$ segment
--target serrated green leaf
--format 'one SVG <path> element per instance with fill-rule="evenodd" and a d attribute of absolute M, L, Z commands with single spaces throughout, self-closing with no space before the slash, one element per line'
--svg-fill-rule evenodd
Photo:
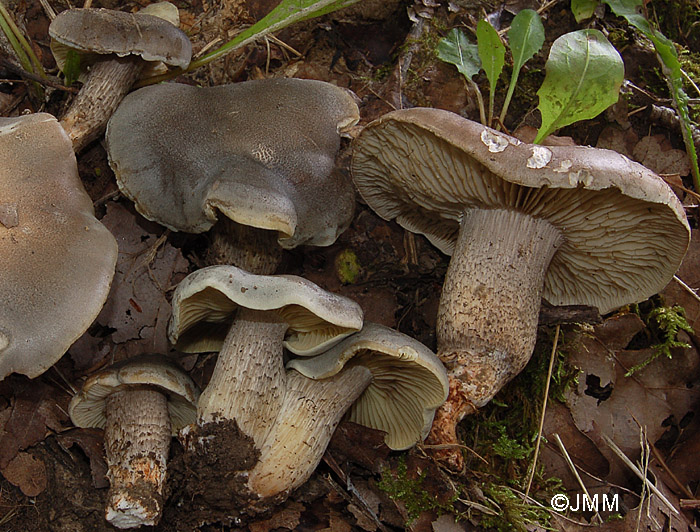
<path fill-rule="evenodd" d="M 513 20 L 508 35 L 509 44 L 513 58 L 513 69 L 508 89 L 500 117 L 501 122 L 504 121 L 520 72 L 524 64 L 536 54 L 542 48 L 545 38 L 545 33 L 543 25 L 537 12 L 530 9 L 524 9 L 519 12 Z"/>
<path fill-rule="evenodd" d="M 624 78 L 624 64 L 619 54 L 599 30 L 586 29 L 566 34 L 558 38 L 553 44 L 545 67 L 547 76 L 538 92 L 542 123 L 534 142 L 539 143 L 548 135 L 560 128 L 580 120 L 593 118 L 618 100 L 620 87 Z"/>
<path fill-rule="evenodd" d="M 577 23 L 592 17 L 593 13 L 600 3 L 599 0 L 571 0 L 571 11 L 574 16 Z"/>
<path fill-rule="evenodd" d="M 495 95 L 496 86 L 505 63 L 505 47 L 500 38 L 497 32 L 490 23 L 485 20 L 480 20 L 477 24 L 476 32 L 477 38 L 477 47 L 479 56 L 490 86 L 489 95 L 489 106 L 488 125 L 491 125 Z"/>
<path fill-rule="evenodd" d="M 470 81 L 481 69 L 481 62 L 478 51 L 477 45 L 470 43 L 466 35 L 456 27 L 450 31 L 438 44 L 436 52 L 439 59 L 456 66 L 458 71 L 464 75 Z"/>

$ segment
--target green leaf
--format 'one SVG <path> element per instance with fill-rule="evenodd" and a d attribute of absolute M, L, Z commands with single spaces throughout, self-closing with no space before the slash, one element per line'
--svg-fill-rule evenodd
<path fill-rule="evenodd" d="M 566 34 L 560 37 L 553 43 L 546 65 L 546 74 L 544 82 L 538 92 L 542 123 L 534 142 L 539 143 L 548 135 L 560 128 L 580 120 L 593 118 L 618 100 L 619 92 L 624 76 L 624 66 L 620 55 L 599 30 L 586 29 Z"/>
<path fill-rule="evenodd" d="M 359 0 L 283 0 L 270 13 L 252 26 L 242 32 L 219 48 L 192 62 L 187 70 L 190 71 L 251 42 L 263 36 L 280 30 L 296 22 L 313 18 L 338 10 L 353 4 Z"/>
<path fill-rule="evenodd" d="M 505 62 L 505 47 L 500 38 L 497 32 L 490 23 L 485 20 L 480 20 L 477 24 L 476 32 L 478 53 L 488 80 L 490 85 L 489 98 L 489 106 L 488 125 L 491 125 L 495 95 L 496 86 Z"/>
<path fill-rule="evenodd" d="M 79 53 L 75 50 L 69 48 L 66 54 L 65 63 L 63 69 L 63 73 L 65 77 L 65 84 L 70 87 L 78 78 L 80 74 L 80 70 L 81 58 Z"/>
<path fill-rule="evenodd" d="M 642 0 L 604 0 L 616 15 L 624 17 L 628 23 L 636 28 L 652 41 L 662 65 L 664 74 L 666 78 L 674 105 L 681 121 L 681 132 L 691 163 L 693 177 L 696 190 L 700 190 L 700 171 L 696 149 L 692 137 L 691 123 L 689 111 L 689 99 L 683 88 L 682 71 L 674 43 L 660 32 L 652 28 L 642 12 Z"/>
<path fill-rule="evenodd" d="M 512 22 L 508 35 L 509 44 L 513 58 L 513 69 L 510 82 L 500 117 L 501 122 L 504 121 L 520 72 L 524 64 L 536 54 L 542 48 L 545 38 L 545 33 L 543 25 L 537 12 L 530 9 L 522 9 L 515 17 Z"/>
<path fill-rule="evenodd" d="M 477 45 L 470 43 L 466 35 L 456 27 L 450 31 L 445 38 L 440 41 L 437 47 L 437 54 L 438 58 L 457 67 L 458 71 L 464 75 L 470 81 L 481 69 L 481 61 L 479 57 Z"/>
<path fill-rule="evenodd" d="M 599 0 L 571 0 L 571 10 L 574 16 L 577 23 L 578 23 L 591 17 L 599 4 Z"/>

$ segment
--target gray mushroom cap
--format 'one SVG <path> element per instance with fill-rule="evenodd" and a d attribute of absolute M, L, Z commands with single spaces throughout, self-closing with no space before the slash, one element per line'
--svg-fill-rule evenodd
<path fill-rule="evenodd" d="M 53 116 L 42 113 L 14 118 L 0 118 L 0 273 L 0 380 L 14 371 L 34 378 L 52 366 L 85 331 L 97 316 L 107 298 L 117 259 L 117 245 L 113 236 L 94 216 L 93 205 L 80 180 L 71 141 Z"/>
<path fill-rule="evenodd" d="M 396 331 L 374 323 L 366 323 L 361 331 L 353 335 L 316 357 L 292 359 L 286 368 L 295 370 L 307 377 L 316 380 L 325 379 L 337 374 L 346 367 L 363 366 L 371 371 L 373 380 L 348 411 L 347 417 L 350 421 L 387 432 L 386 445 L 395 450 L 406 449 L 425 439 L 430 429 L 435 411 L 446 400 L 449 388 L 446 370 L 434 353 L 415 339 Z"/>
<path fill-rule="evenodd" d="M 278 232 L 280 245 L 288 249 L 301 244 L 330 245 L 349 224 L 354 208 L 353 184 L 334 168 L 342 134 L 359 120 L 358 108 L 350 92 L 325 82 L 295 79 L 266 79 L 216 87 L 202 88 L 172 83 L 142 88 L 127 96 L 109 122 L 106 137 L 109 160 L 122 192 L 133 201 L 141 214 L 173 230 L 197 233 L 210 229 L 221 213 L 237 223 Z"/>
<path fill-rule="evenodd" d="M 176 21 L 168 10 L 164 16 L 158 7 L 168 2 L 161 2 L 150 6 L 136 13 L 130 13 L 100 8 L 73 8 L 59 13 L 49 26 L 49 34 L 52 39 L 52 50 L 61 70 L 64 63 L 67 50 L 72 49 L 82 54 L 113 54 L 120 57 L 136 55 L 149 62 L 161 63 L 185 69 L 189 64 L 192 53 L 191 43 L 185 34 L 172 23 Z"/>
<path fill-rule="evenodd" d="M 394 219 L 408 230 L 422 234 L 446 254 L 452 253 L 463 213 L 471 209 L 513 209 L 536 218 L 545 219 L 561 232 L 564 242 L 552 259 L 544 281 L 543 298 L 553 305 L 583 304 L 598 307 L 603 314 L 626 304 L 643 300 L 658 292 L 671 280 L 688 247 L 690 231 L 682 205 L 668 185 L 650 170 L 613 151 L 577 146 L 544 146 L 528 144 L 452 113 L 435 109 L 417 108 L 389 113 L 367 126 L 353 144 L 352 174 L 359 191 L 370 207 L 385 219 Z"/>
<path fill-rule="evenodd" d="M 326 291 L 306 279 L 290 275 L 255 275 L 233 266 L 218 265 L 203 268 L 188 275 L 178 286 L 172 300 L 173 313 L 169 326 L 168 337 L 177 349 L 184 352 L 220 351 L 225 337 L 239 307 L 257 310 L 278 312 L 289 327 L 283 344 L 287 349 L 303 356 L 310 356 L 322 351 L 362 328 L 363 314 L 359 305 L 350 299 Z"/>
<path fill-rule="evenodd" d="M 107 397 L 118 391 L 148 387 L 160 391 L 167 397 L 172 432 L 174 436 L 182 427 L 196 422 L 196 403 L 199 396 L 199 389 L 186 372 L 164 355 L 148 354 L 130 358 L 105 368 L 90 376 L 85 382 L 80 392 L 74 396 L 69 405 L 69 414 L 73 423 L 80 427 L 104 428 L 106 423 L 105 407 Z"/>

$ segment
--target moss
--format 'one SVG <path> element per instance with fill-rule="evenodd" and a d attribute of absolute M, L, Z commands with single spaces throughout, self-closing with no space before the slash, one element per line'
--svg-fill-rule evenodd
<path fill-rule="evenodd" d="M 381 479 L 378 484 L 379 489 L 383 491 L 393 500 L 403 503 L 408 519 L 407 526 L 414 521 L 424 512 L 434 510 L 440 515 L 444 513 L 455 514 L 456 518 L 460 517 L 453 505 L 454 499 L 445 504 L 440 502 L 422 487 L 427 473 L 423 472 L 415 479 L 409 477 L 405 457 L 400 456 L 395 472 L 388 469 L 382 470 Z"/>
<path fill-rule="evenodd" d="M 552 530 L 549 526 L 550 515 L 546 508 L 525 503 L 520 495 L 507 486 L 496 484 L 483 484 L 482 489 L 486 496 L 497 504 L 497 515 L 490 515 L 483 518 L 480 524 L 485 527 L 492 528 L 500 532 L 524 532 L 532 530 L 533 526 L 546 528 Z"/>
<path fill-rule="evenodd" d="M 468 467 L 480 477 L 490 479 L 482 489 L 497 505 L 494 509 L 500 516 L 485 516 L 486 521 L 481 523 L 501 530 L 524 530 L 525 523 L 546 525 L 549 516 L 538 507 L 524 503 L 514 490 L 524 490 L 532 465 L 549 365 L 554 333 L 554 329 L 544 329 L 531 360 L 521 374 L 499 392 L 495 399 L 476 415 L 466 418 L 460 426 L 462 433 L 469 436 L 463 442 L 485 459 L 486 463 L 480 460 L 471 460 L 467 453 Z M 567 351 L 573 347 L 567 340 L 566 330 L 562 329 L 555 357 L 549 392 L 549 399 L 563 402 L 568 389 L 576 385 L 580 370 L 567 364 Z M 546 477 L 542 465 L 535 469 L 531 491 L 545 506 L 553 494 L 561 492 L 560 479 Z"/>
<path fill-rule="evenodd" d="M 672 349 L 679 348 L 692 348 L 689 344 L 678 340 L 677 336 L 680 331 L 684 331 L 689 334 L 695 333 L 685 317 L 685 310 L 676 304 L 674 307 L 657 306 L 646 312 L 635 306 L 637 312 L 647 325 L 644 333 L 648 336 L 649 346 L 653 351 L 651 356 L 631 368 L 624 376 L 628 377 L 641 370 L 660 357 L 672 358 Z"/>

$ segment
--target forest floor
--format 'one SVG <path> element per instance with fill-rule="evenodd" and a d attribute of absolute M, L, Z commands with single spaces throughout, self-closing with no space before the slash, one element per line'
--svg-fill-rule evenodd
<path fill-rule="evenodd" d="M 171 451 L 170 495 L 158 531 L 387 531 L 529 530 L 696 531 L 700 469 L 700 356 L 700 299 L 674 279 L 659 296 L 586 323 L 566 323 L 542 317 L 535 352 L 529 366 L 486 407 L 460 425 L 467 470 L 459 474 L 443 469 L 421 445 L 407 452 L 390 452 L 378 432 L 342 422 L 316 473 L 283 504 L 264 517 L 227 519 L 212 511 L 184 512 L 179 486 L 187 477 L 176 440 Z M 241 49 L 175 81 L 207 86 L 280 76 L 325 80 L 353 90 L 360 100 L 361 126 L 398 107 L 426 106 L 446 109 L 478 121 L 474 92 L 454 67 L 437 59 L 436 46 L 451 28 L 460 27 L 470 36 L 484 14 L 499 29 L 506 29 L 519 9 L 538 9 L 547 33 L 544 48 L 526 66 L 504 125 L 510 132 L 522 125 L 538 126 L 536 91 L 544 78 L 544 64 L 551 42 L 562 34 L 582 28 L 600 28 L 620 51 L 625 63 L 624 97 L 603 114 L 559 131 L 579 144 L 615 147 L 664 176 L 685 204 L 692 229 L 697 226 L 698 206 L 677 121 L 660 116 L 655 110 L 672 108 L 659 63 L 648 42 L 608 9 L 599 5 L 592 18 L 577 24 L 568 1 L 511 0 L 500 2 L 363 0 L 351 8 L 288 27 L 273 38 Z M 86 375 L 107 364 L 144 352 L 169 352 L 165 333 L 173 287 L 201 264 L 207 237 L 173 233 L 137 214 L 129 200 L 120 196 L 103 147 L 98 141 L 78 156 L 80 173 L 98 215 L 119 241 L 119 261 L 108 303 L 92 327 L 53 368 L 34 380 L 13 374 L 0 383 L 0 531 L 89 532 L 114 530 L 104 519 L 106 485 L 101 431 L 73 428 L 66 413 L 69 400 Z M 427 241 L 374 214 L 359 197 L 354 220 L 334 245 L 326 248 L 301 247 L 286 253 L 279 271 L 303 276 L 328 290 L 355 299 L 365 310 L 365 319 L 400 330 L 435 350 L 435 322 L 442 283 L 449 260 Z M 274 7 L 270 0 L 177 0 L 182 26 L 192 38 L 195 54 L 223 43 Z M 697 0 L 649 1 L 647 14 L 677 46 L 691 79 L 700 84 L 700 5 Z M 58 88 L 47 88 L 45 101 L 37 101 L 19 75 L 0 65 L 0 117 L 45 110 L 59 116 L 71 94 Z M 37 0 L 6 1 L 47 71 L 58 76 L 49 46 L 47 12 Z M 552 496 L 565 493 L 573 505 L 582 493 L 581 481 L 591 493 L 616 503 L 615 511 L 556 513 L 551 506 Z M 677 275 L 688 287 L 700 287 L 700 239 L 694 230 L 690 250 Z M 199 384 L 205 385 L 213 367 L 214 356 L 187 356 L 180 361 Z M 535 453 L 550 359 L 557 329 L 558 333 L 541 443 Z M 694 332 L 670 331 L 658 318 L 662 307 L 675 319 L 681 312 Z M 657 491 L 651 493 L 614 450 L 609 440 L 645 473 Z M 142 6 L 141 1 L 95 0 L 92 6 L 134 10 Z M 628 378 L 626 371 L 659 352 L 659 345 L 670 347 L 671 358 L 661 356 Z M 339 258 L 350 256 L 356 272 L 347 276 Z M 495 102 L 503 101 L 507 78 L 504 73 Z M 68 7 L 63 0 L 47 0 L 57 12 Z M 483 73 L 475 78 L 485 95 L 489 88 Z M 700 97 L 689 84 L 692 108 Z M 536 456 L 535 474 L 527 486 Z M 564 449 L 575 466 L 566 463 Z"/>

